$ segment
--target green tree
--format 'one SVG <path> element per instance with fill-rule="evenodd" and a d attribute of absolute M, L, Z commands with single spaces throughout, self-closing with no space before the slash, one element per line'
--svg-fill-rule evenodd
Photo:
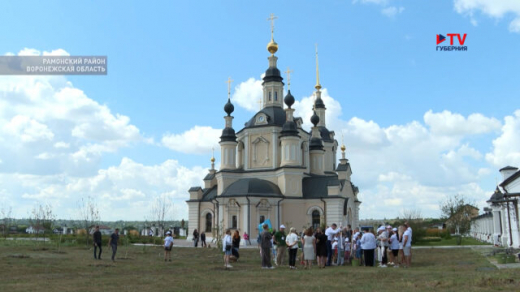
<path fill-rule="evenodd" d="M 460 194 L 456 194 L 447 198 L 447 199 L 440 204 L 440 209 L 442 213 L 442 217 L 446 222 L 447 225 L 455 230 L 455 234 L 459 235 L 463 235 L 468 233 L 470 229 L 471 225 L 471 219 L 476 215 L 475 212 L 478 212 L 478 209 L 471 204 L 467 198 Z"/>

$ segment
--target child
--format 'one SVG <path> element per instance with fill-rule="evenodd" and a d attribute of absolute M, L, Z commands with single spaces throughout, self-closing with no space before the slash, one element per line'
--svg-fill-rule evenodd
<path fill-rule="evenodd" d="M 344 246 L 345 246 L 344 250 L 345 254 L 345 259 L 347 260 L 347 264 L 350 264 L 351 249 L 351 245 L 350 241 L 348 237 L 346 237 Z"/>
<path fill-rule="evenodd" d="M 165 251 L 164 256 L 164 261 L 166 262 L 168 257 L 168 259 L 171 263 L 171 252 L 173 244 L 173 238 L 170 231 L 169 230 L 166 234 L 166 238 L 164 240 L 164 247 Z"/>
<path fill-rule="evenodd" d="M 337 235 L 336 235 L 333 240 L 332 247 L 333 254 L 332 261 L 333 265 L 337 265 L 338 249 L 338 240 Z"/>

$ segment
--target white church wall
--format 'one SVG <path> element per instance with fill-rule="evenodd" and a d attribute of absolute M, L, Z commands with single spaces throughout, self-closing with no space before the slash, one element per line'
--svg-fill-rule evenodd
<path fill-rule="evenodd" d="M 327 203 L 326 208 L 326 224 L 329 226 L 334 223 L 335 223 L 339 226 L 342 221 L 343 213 L 343 206 L 344 200 L 342 199 L 324 199 Z"/>
<path fill-rule="evenodd" d="M 520 179 L 516 179 L 505 187 L 508 193 L 520 193 Z"/>
<path fill-rule="evenodd" d="M 193 230 L 198 229 L 199 219 L 199 203 L 197 202 L 188 202 L 189 211 L 188 218 L 189 216 L 188 233 L 187 240 L 191 240 L 193 237 Z"/>

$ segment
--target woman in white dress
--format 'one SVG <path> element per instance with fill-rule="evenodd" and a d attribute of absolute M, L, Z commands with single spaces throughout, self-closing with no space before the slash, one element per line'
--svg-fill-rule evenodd
<path fill-rule="evenodd" d="M 316 239 L 313 235 L 313 233 L 312 228 L 308 228 L 305 233 L 302 243 L 303 243 L 303 251 L 304 255 L 305 267 L 310 269 L 312 265 L 312 263 L 316 258 Z"/>

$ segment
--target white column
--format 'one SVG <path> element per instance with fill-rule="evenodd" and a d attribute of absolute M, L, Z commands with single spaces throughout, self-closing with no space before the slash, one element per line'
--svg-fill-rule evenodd
<path fill-rule="evenodd" d="M 244 154 L 245 152 L 244 159 L 244 170 L 248 170 L 249 168 L 249 134 L 246 133 L 245 135 L 244 142 Z"/>

